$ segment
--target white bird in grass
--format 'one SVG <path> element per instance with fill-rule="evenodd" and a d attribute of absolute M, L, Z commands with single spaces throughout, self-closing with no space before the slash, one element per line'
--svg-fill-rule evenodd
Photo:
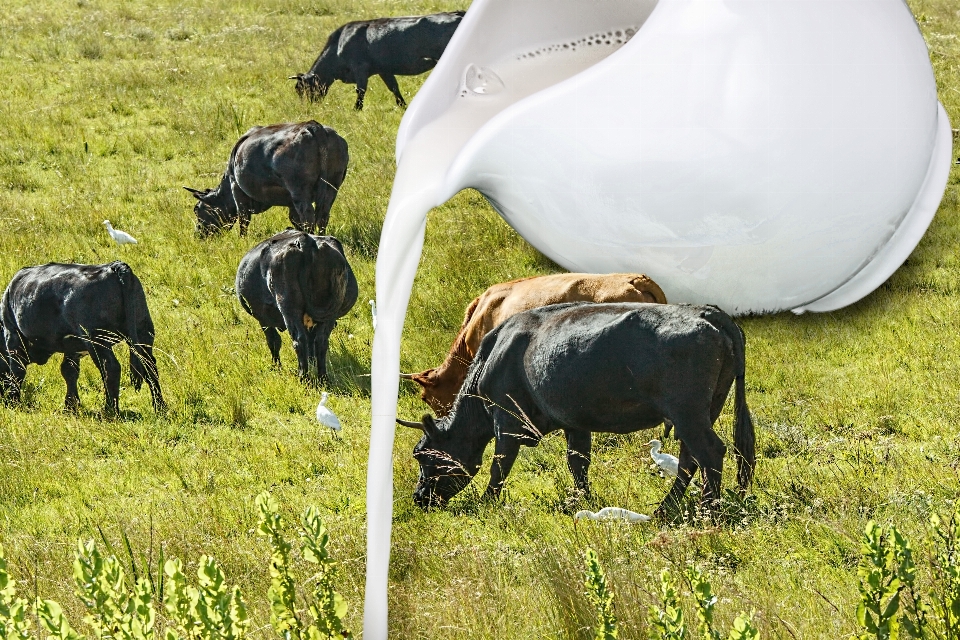
<path fill-rule="evenodd" d="M 649 516 L 618 507 L 606 507 L 595 513 L 588 510 L 584 510 L 577 512 L 574 516 L 574 521 L 579 520 L 584 518 L 592 520 L 620 520 L 628 522 L 649 522 L 652 518 Z"/>
<path fill-rule="evenodd" d="M 112 239 L 119 245 L 128 244 L 137 244 L 137 240 L 129 234 L 123 231 L 114 229 L 109 220 L 104 220 L 103 223 Z"/>
<path fill-rule="evenodd" d="M 653 439 L 646 444 L 651 447 L 650 455 L 659 469 L 659 473 L 661 477 L 669 476 L 676 477 L 679 469 L 679 462 L 678 458 L 670 454 L 660 452 L 662 444 L 659 440 Z"/>
<path fill-rule="evenodd" d="M 370 300 L 369 303 L 371 309 L 372 323 L 374 331 L 376 331 L 377 325 L 377 311 L 376 304 L 375 300 Z"/>
<path fill-rule="evenodd" d="M 337 416 L 328 408 L 325 405 L 328 399 L 328 393 L 323 391 L 321 399 L 317 407 L 316 414 L 317 420 L 323 425 L 339 432 L 341 429 L 341 423 Z"/>

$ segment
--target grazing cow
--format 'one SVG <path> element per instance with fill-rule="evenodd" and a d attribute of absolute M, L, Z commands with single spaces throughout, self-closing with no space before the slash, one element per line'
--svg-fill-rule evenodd
<path fill-rule="evenodd" d="M 256 245 L 241 260 L 235 280 L 236 293 L 244 309 L 260 322 L 275 364 L 279 365 L 281 340 L 278 331 L 289 330 L 298 359 L 298 370 L 302 380 L 314 377 L 321 381 L 326 380 L 326 359 L 330 335 L 338 319 L 352 308 L 358 298 L 358 285 L 351 268 L 345 257 L 341 243 L 334 237 L 313 235 L 288 229 Z"/>
<path fill-rule="evenodd" d="M 79 408 L 78 383 L 80 358 L 84 355 L 91 355 L 104 381 L 107 414 L 119 412 L 120 365 L 111 348 L 120 341 L 128 343 L 131 382 L 136 390 L 147 380 L 155 410 L 160 411 L 165 407 L 153 352 L 154 328 L 141 283 L 127 264 L 118 261 L 102 265 L 62 264 L 53 263 L 21 269 L 13 278 L 2 297 L 2 318 L 5 356 L 0 363 L 4 395 L 18 401 L 28 363 L 45 364 L 53 353 L 65 354 L 60 369 L 67 386 L 65 407 L 73 412 Z"/>
<path fill-rule="evenodd" d="M 395 75 L 416 75 L 426 72 L 435 66 L 464 15 L 463 11 L 420 16 L 384 18 L 347 23 L 331 33 L 323 50 L 308 73 L 289 76 L 296 81 L 296 92 L 302 97 L 307 96 L 312 101 L 321 100 L 335 80 L 356 84 L 356 110 L 362 109 L 369 77 L 378 74 L 394 96 L 398 106 L 406 106 Z"/>
<path fill-rule="evenodd" d="M 577 273 L 567 273 L 520 279 L 491 286 L 468 306 L 463 323 L 444 362 L 438 367 L 414 374 L 403 374 L 403 378 L 413 380 L 421 386 L 421 397 L 439 417 L 446 415 L 463 383 L 469 366 L 484 336 L 511 316 L 529 309 L 565 302 L 645 302 L 665 304 L 667 300 L 661 288 L 647 276 L 639 274 L 617 274 L 601 275 Z"/>
<path fill-rule="evenodd" d="M 196 231 L 204 236 L 230 228 L 239 221 L 240 235 L 245 235 L 252 215 L 260 213 L 274 206 L 288 206 L 291 224 L 302 231 L 324 233 L 329 219 L 330 210 L 346 174 L 348 161 L 347 142 L 332 129 L 312 120 L 307 122 L 279 124 L 251 128 L 235 144 L 220 184 L 216 189 L 197 190 L 184 186 L 197 200 L 194 211 L 197 219 Z"/>
<path fill-rule="evenodd" d="M 702 469 L 704 506 L 711 508 L 719 496 L 725 445 L 713 430 L 732 383 L 736 382 L 734 439 L 740 489 L 745 492 L 752 478 L 755 458 L 754 429 L 744 395 L 745 339 L 741 330 L 727 314 L 715 306 L 667 305 L 640 303 L 575 303 L 544 306 L 515 315 L 485 337 L 450 414 L 436 422 L 427 414 L 421 422 L 397 421 L 425 433 L 413 452 L 421 471 L 413 500 L 423 508 L 442 504 L 465 487 L 478 471 L 487 443 L 496 441 L 487 495 L 498 496 L 522 445 L 535 446 L 543 435 L 561 429 L 566 432 L 568 448 L 567 461 L 577 487 L 588 492 L 591 432 L 629 433 L 654 427 L 670 419 L 681 442 L 679 472 L 671 490 L 658 509 L 660 517 L 678 505 L 696 468 Z"/>

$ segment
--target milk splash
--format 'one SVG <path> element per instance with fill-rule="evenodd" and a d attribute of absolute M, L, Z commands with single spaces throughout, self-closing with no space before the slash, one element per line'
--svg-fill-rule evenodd
<path fill-rule="evenodd" d="M 387 591 L 393 499 L 393 458 L 396 410 L 399 385 L 401 333 L 424 240 L 427 212 L 453 196 L 445 184 L 446 172 L 466 143 L 487 122 L 511 104 L 574 75 L 612 54 L 636 32 L 637 26 L 627 25 L 620 28 L 513 54 L 487 66 L 468 64 L 462 74 L 458 97 L 446 112 L 419 131 L 406 147 L 400 159 L 382 231 L 376 267 L 376 300 L 379 324 L 374 337 L 372 365 L 372 421 L 367 481 L 367 564 L 364 621 L 364 639 L 379 640 L 387 638 Z"/>

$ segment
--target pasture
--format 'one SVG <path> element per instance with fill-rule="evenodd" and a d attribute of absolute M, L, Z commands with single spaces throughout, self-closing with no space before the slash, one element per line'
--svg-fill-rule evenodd
<path fill-rule="evenodd" d="M 0 539 L 23 590 L 71 605 L 70 618 L 82 617 L 72 584 L 70 562 L 77 538 L 97 538 L 123 555 L 125 536 L 136 558 L 215 556 L 250 598 L 253 636 L 267 638 L 267 545 L 256 533 L 255 495 L 270 488 L 289 517 L 316 503 L 331 534 L 331 551 L 342 563 L 338 587 L 350 604 L 349 623 L 361 627 L 365 544 L 364 494 L 369 425 L 370 300 L 379 233 L 394 173 L 394 139 L 402 113 L 379 79 L 373 78 L 362 113 L 353 112 L 354 87 L 336 83 L 322 104 L 300 101 L 288 76 L 308 70 L 330 30 L 349 20 L 467 8 L 451 0 L 55 0 L 45 3 L 5 0 L 0 20 L 0 284 L 24 266 L 52 261 L 100 263 L 122 258 L 142 280 L 157 330 L 157 358 L 169 413 L 155 416 L 147 391 L 130 390 L 124 346 L 116 349 L 125 371 L 118 419 L 103 419 L 103 384 L 89 357 L 81 363 L 81 414 L 64 413 L 60 357 L 28 369 L 23 406 L 0 406 Z M 583 522 L 574 527 L 571 510 L 615 505 L 649 513 L 669 487 L 648 470 L 647 440 L 661 432 L 595 438 L 591 501 L 575 500 L 559 433 L 522 452 L 501 505 L 480 501 L 485 472 L 444 511 L 424 513 L 410 499 L 418 468 L 410 453 L 419 435 L 400 428 L 395 452 L 396 494 L 390 593 L 392 638 L 583 638 L 592 614 L 581 583 L 584 547 L 596 548 L 615 593 L 622 638 L 645 638 L 647 607 L 656 597 L 660 569 L 697 564 L 722 598 L 717 610 L 724 629 L 739 610 L 753 610 L 764 638 L 841 638 L 856 631 L 858 537 L 868 519 L 893 523 L 919 543 L 930 513 L 952 511 L 960 483 L 960 167 L 955 167 L 933 226 L 906 264 L 871 297 L 833 314 L 747 318 L 747 399 L 757 426 L 758 467 L 751 499 L 727 502 L 723 525 L 629 526 Z M 329 403 L 345 425 L 338 439 L 312 417 L 321 392 L 298 384 L 294 354 L 286 334 L 278 372 L 256 322 L 242 310 L 232 290 L 237 262 L 250 246 L 288 226 L 287 211 L 278 207 L 254 217 L 246 239 L 233 232 L 203 242 L 194 236 L 193 199 L 182 187 L 214 187 L 236 139 L 252 125 L 312 119 L 335 128 L 350 144 L 350 166 L 327 230 L 343 242 L 360 286 L 360 300 L 331 335 Z M 471 299 L 495 282 L 558 270 L 508 228 L 476 192 L 464 192 L 429 216 L 426 245 L 405 328 L 402 369 L 417 372 L 441 362 Z M 960 10 L 953 0 L 910 0 L 930 50 L 942 101 L 955 127 L 960 126 Z M 399 415 L 413 420 L 426 411 L 410 384 L 401 395 Z M 140 239 L 138 245 L 116 246 L 103 229 L 104 218 Z M 403 94 L 412 99 L 423 78 L 399 78 Z M 718 429 L 730 443 L 732 399 Z M 725 487 L 733 487 L 733 459 L 727 456 Z"/>

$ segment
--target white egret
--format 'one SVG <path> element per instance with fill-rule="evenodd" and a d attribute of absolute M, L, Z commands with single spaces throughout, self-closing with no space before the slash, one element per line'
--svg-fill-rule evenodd
<path fill-rule="evenodd" d="M 323 391 L 321 399 L 317 407 L 316 414 L 317 420 L 323 425 L 339 432 L 341 429 L 341 423 L 337 416 L 328 408 L 325 405 L 328 399 L 328 393 Z"/>
<path fill-rule="evenodd" d="M 595 513 L 588 510 L 581 510 L 574 515 L 574 521 L 579 520 L 584 518 L 592 520 L 620 520 L 628 522 L 649 522 L 652 517 L 619 507 L 606 507 Z"/>
<path fill-rule="evenodd" d="M 123 231 L 114 229 L 109 220 L 104 220 L 103 223 L 112 239 L 119 245 L 128 244 L 137 244 L 137 240 L 129 234 Z"/>
<path fill-rule="evenodd" d="M 370 300 L 369 303 L 371 310 L 372 323 L 374 331 L 376 331 L 377 325 L 377 311 L 376 304 L 375 300 Z"/>
<path fill-rule="evenodd" d="M 669 476 L 676 477 L 679 469 L 679 462 L 678 458 L 670 454 L 660 452 L 662 444 L 659 440 L 653 439 L 646 444 L 651 447 L 650 455 L 659 469 L 659 473 L 661 477 Z"/>

